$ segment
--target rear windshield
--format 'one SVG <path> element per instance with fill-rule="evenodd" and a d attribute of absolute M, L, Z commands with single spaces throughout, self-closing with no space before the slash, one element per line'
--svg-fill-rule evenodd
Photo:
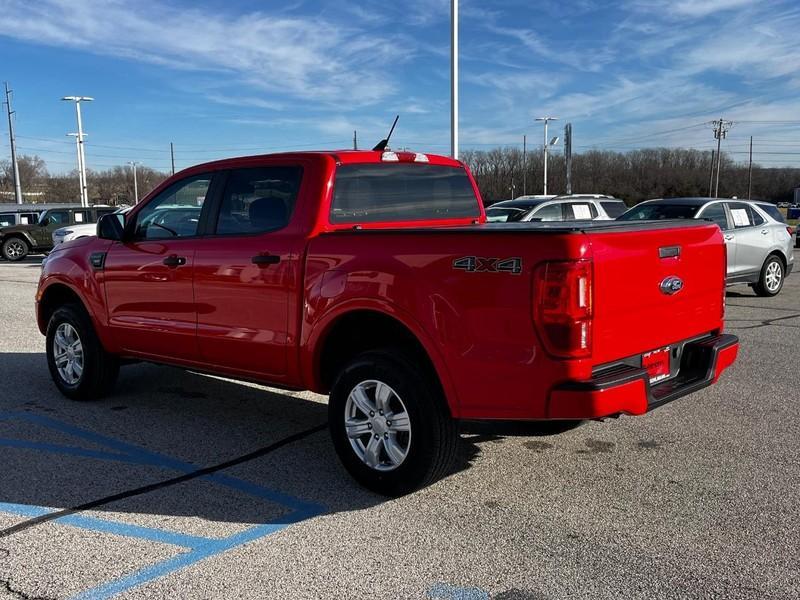
<path fill-rule="evenodd" d="M 513 222 L 520 221 L 530 210 L 512 207 L 491 207 L 486 210 L 487 221 L 492 222 Z"/>
<path fill-rule="evenodd" d="M 626 203 L 619 201 L 601 201 L 600 203 L 602 207 L 608 215 L 609 217 L 614 218 L 618 217 L 624 213 L 627 209 Z"/>
<path fill-rule="evenodd" d="M 701 207 L 700 205 L 646 204 L 642 204 L 631 209 L 627 212 L 619 217 L 619 220 L 653 220 L 676 219 L 689 219 L 693 218 Z"/>
<path fill-rule="evenodd" d="M 419 164 L 361 164 L 340 166 L 337 170 L 330 219 L 332 223 L 364 223 L 386 221 L 407 221 L 476 217 L 480 215 L 478 200 L 464 168 Z"/>
<path fill-rule="evenodd" d="M 783 213 L 773 204 L 763 204 L 759 203 L 757 206 L 775 220 L 780 223 L 786 223 Z"/>

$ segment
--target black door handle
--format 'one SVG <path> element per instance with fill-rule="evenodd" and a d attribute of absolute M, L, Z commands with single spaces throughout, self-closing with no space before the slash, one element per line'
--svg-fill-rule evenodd
<path fill-rule="evenodd" d="M 257 265 L 262 266 L 277 264 L 280 262 L 280 256 L 268 254 L 258 255 L 252 257 L 251 260 L 252 263 Z"/>
<path fill-rule="evenodd" d="M 180 257 L 176 255 L 171 255 L 163 260 L 163 264 L 169 267 L 176 267 L 181 266 L 186 264 L 186 257 Z"/>

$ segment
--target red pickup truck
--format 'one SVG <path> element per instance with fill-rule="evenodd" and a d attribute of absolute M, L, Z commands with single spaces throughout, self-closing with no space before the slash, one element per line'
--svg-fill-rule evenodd
<path fill-rule="evenodd" d="M 453 463 L 460 419 L 596 419 L 619 414 L 637 415 L 713 383 L 736 358 L 738 339 L 723 332 L 726 252 L 718 226 L 704 221 L 487 224 L 477 186 L 465 165 L 449 158 L 409 152 L 342 151 L 291 153 L 232 159 L 195 166 L 168 179 L 126 215 L 108 215 L 98 223 L 98 236 L 63 244 L 46 259 L 36 297 L 38 325 L 45 337 L 48 362 L 54 382 L 64 395 L 77 400 L 97 398 L 112 389 L 122 359 L 139 359 L 278 386 L 330 394 L 329 425 L 335 448 L 348 471 L 362 484 L 385 494 L 402 494 L 442 477 Z"/>

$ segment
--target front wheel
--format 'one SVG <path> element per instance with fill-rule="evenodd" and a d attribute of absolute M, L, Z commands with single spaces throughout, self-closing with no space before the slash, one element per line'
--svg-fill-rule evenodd
<path fill-rule="evenodd" d="M 46 350 L 48 365 L 54 383 L 63 394 L 72 400 L 91 400 L 99 398 L 112 390 L 118 376 L 119 364 L 117 357 L 105 351 L 95 332 L 90 318 L 82 307 L 74 305 L 66 305 L 55 310 L 48 324 L 46 338 Z"/>
<path fill-rule="evenodd" d="M 331 392 L 329 406 L 329 426 L 335 449 L 347 471 L 364 487 L 388 496 L 399 496 L 434 482 L 448 473 L 454 461 L 459 438 L 455 421 L 450 417 L 438 385 L 411 356 L 400 350 L 383 350 L 364 353 L 349 363 L 338 377 Z"/>
<path fill-rule="evenodd" d="M 754 286 L 754 290 L 759 296 L 770 297 L 777 295 L 782 288 L 784 281 L 784 269 L 783 262 L 776 256 L 772 255 L 767 259 L 762 268 L 758 283 Z"/>
<path fill-rule="evenodd" d="M 3 257 L 10 261 L 18 261 L 23 259 L 30 253 L 30 248 L 28 244 L 25 240 L 18 237 L 11 237 L 3 242 L 2 247 L 2 251 Z"/>

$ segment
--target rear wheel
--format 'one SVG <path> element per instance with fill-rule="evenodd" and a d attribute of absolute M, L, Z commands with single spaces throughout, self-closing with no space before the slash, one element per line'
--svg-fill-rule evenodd
<path fill-rule="evenodd" d="M 777 256 L 773 255 L 767 259 L 762 268 L 759 281 L 753 288 L 759 296 L 769 297 L 777 295 L 782 288 L 784 281 L 784 268 L 783 263 Z"/>
<path fill-rule="evenodd" d="M 24 239 L 17 237 L 11 237 L 4 241 L 2 245 L 2 251 L 3 257 L 10 261 L 18 261 L 23 259 L 30 253 L 30 248 L 28 244 Z"/>
<path fill-rule="evenodd" d="M 95 332 L 90 318 L 82 307 L 74 305 L 66 305 L 57 309 L 50 319 L 47 330 L 46 347 L 48 366 L 54 383 L 65 396 L 74 400 L 91 400 L 99 398 L 112 390 L 118 376 L 119 364 L 117 357 L 105 351 Z"/>
<path fill-rule="evenodd" d="M 450 417 L 437 383 L 407 354 L 400 350 L 366 352 L 349 363 L 337 378 L 331 393 L 329 405 L 329 427 L 335 448 L 345 468 L 361 485 L 384 495 L 396 496 L 408 493 L 433 482 L 447 474 L 454 462 L 459 438 L 455 421 Z"/>

